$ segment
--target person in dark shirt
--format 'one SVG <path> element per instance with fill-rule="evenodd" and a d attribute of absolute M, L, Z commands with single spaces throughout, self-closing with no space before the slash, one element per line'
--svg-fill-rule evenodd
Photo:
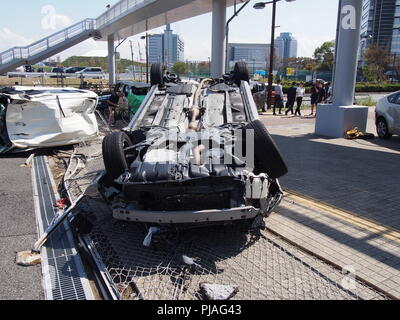
<path fill-rule="evenodd" d="M 286 109 L 287 107 L 286 115 L 288 115 L 289 111 L 290 111 L 293 116 L 294 112 L 293 110 L 296 99 L 297 91 L 296 82 L 293 82 L 291 87 L 288 89 L 287 96 L 287 100 Z"/>
<path fill-rule="evenodd" d="M 115 111 L 118 106 L 119 108 L 118 102 L 119 104 L 119 100 L 122 95 L 122 93 L 121 92 L 113 91 L 113 92 L 109 99 L 107 103 L 108 103 L 109 113 L 109 117 L 108 121 L 109 125 L 114 125 L 116 121 L 115 120 Z"/>
<path fill-rule="evenodd" d="M 324 103 L 326 99 L 326 91 L 323 83 L 319 82 L 318 85 L 319 89 L 318 96 L 318 100 L 317 107 L 318 105 L 319 104 Z M 317 108 L 316 111 L 317 113 Z"/>
<path fill-rule="evenodd" d="M 314 108 L 316 109 L 319 97 L 319 90 L 318 83 L 314 83 L 312 87 L 311 88 L 311 112 L 310 116 L 313 116 L 314 114 Z"/>

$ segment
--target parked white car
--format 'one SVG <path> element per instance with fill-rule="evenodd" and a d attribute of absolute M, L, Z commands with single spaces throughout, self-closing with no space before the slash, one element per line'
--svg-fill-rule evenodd
<path fill-rule="evenodd" d="M 394 93 L 384 97 L 379 100 L 376 107 L 376 122 L 377 132 L 378 136 L 382 139 L 390 139 L 393 134 L 400 134 L 400 90 Z"/>
<path fill-rule="evenodd" d="M 100 79 L 105 79 L 105 77 L 104 73 L 102 69 L 98 67 L 90 67 L 83 69 L 83 70 L 76 73 L 79 77 L 85 78 Z"/>
<path fill-rule="evenodd" d="M 30 87 L 15 86 L 11 88 L 0 88 L 0 154 L 17 149 L 24 150 L 69 145 L 92 139 L 98 135 L 98 125 L 95 114 L 98 101 L 98 97 L 94 92 L 70 88 Z"/>

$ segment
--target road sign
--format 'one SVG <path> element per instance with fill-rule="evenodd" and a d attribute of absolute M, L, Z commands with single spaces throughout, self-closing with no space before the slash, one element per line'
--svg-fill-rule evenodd
<path fill-rule="evenodd" d="M 287 76 L 294 76 L 296 71 L 294 68 L 287 68 Z"/>

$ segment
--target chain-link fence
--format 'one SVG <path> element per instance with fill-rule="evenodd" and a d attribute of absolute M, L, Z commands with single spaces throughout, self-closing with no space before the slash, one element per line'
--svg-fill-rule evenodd
<path fill-rule="evenodd" d="M 372 299 L 384 299 L 387 298 L 351 277 L 346 281 L 345 277 L 349 277 L 317 259 L 309 256 L 278 238 L 265 231 L 249 232 L 249 223 L 237 223 L 230 225 L 180 229 L 165 229 L 155 234 L 150 248 L 142 245 L 148 231 L 146 225 L 113 220 L 103 207 L 102 217 L 96 224 L 90 235 L 91 239 L 122 298 L 129 300 L 144 299 L 149 300 L 201 300 L 206 298 L 200 288 L 201 284 L 205 283 L 235 287 L 239 290 L 233 299 L 265 300 L 283 299 L 298 300 L 332 299 L 347 300 Z M 348 283 L 352 286 L 344 288 Z"/>

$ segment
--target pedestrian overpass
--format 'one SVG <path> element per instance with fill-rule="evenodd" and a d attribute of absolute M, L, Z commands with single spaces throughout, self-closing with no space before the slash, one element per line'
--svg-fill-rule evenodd
<path fill-rule="evenodd" d="M 96 19 L 86 19 L 58 32 L 25 47 L 14 47 L 0 54 L 0 74 L 7 73 L 22 65 L 40 62 L 90 38 L 100 41 L 108 41 L 110 84 L 115 82 L 115 56 L 114 42 L 155 28 L 210 12 L 213 12 L 213 46 L 212 73 L 217 76 L 222 75 L 224 68 L 224 48 L 226 13 L 226 8 L 247 1 L 245 0 L 128 0 L 121 0 Z"/>

